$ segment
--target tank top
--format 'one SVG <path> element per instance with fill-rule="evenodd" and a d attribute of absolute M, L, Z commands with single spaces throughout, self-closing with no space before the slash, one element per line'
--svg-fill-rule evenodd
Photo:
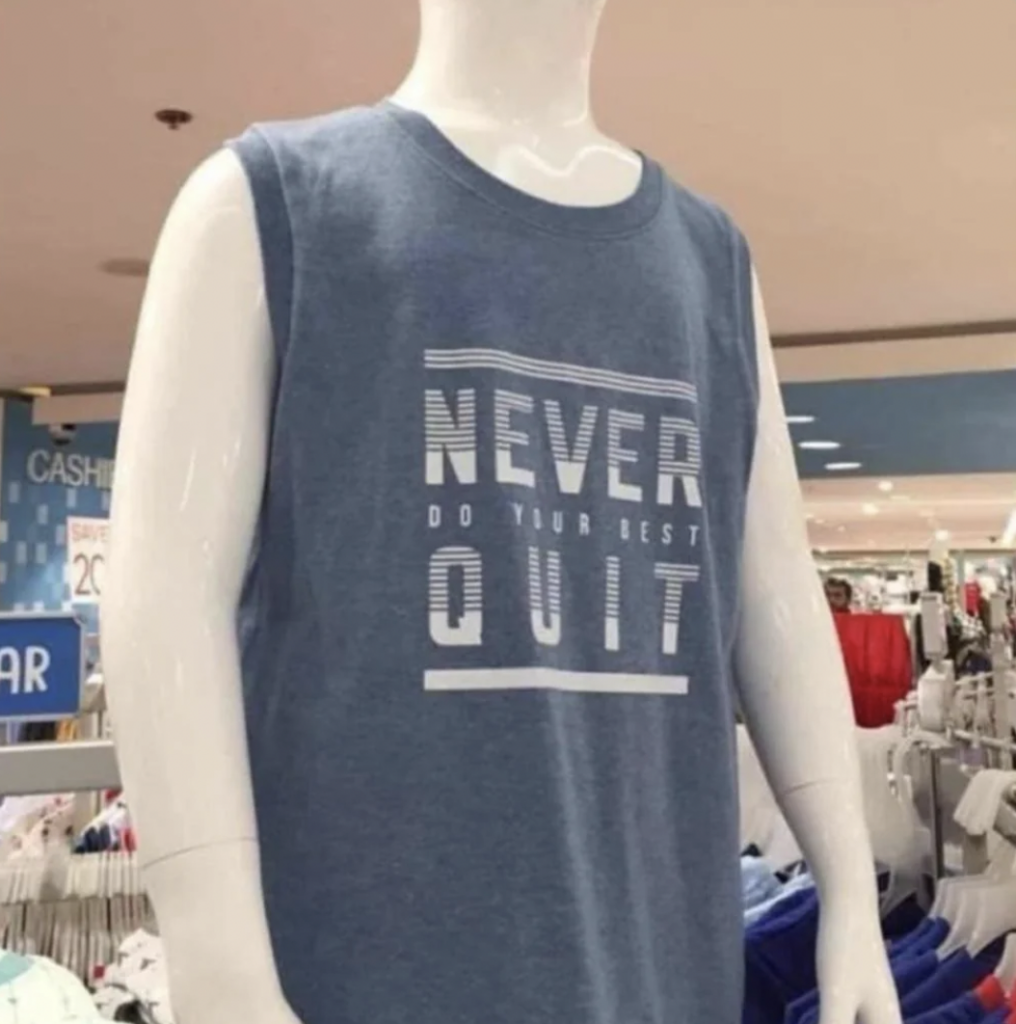
<path fill-rule="evenodd" d="M 742 926 L 731 667 L 746 494 L 757 420 L 757 379 L 748 248 L 724 213 L 675 184 L 647 157 L 636 192 L 614 205 L 578 209 L 542 200 L 509 186 L 466 157 L 425 117 L 387 102 L 304 121 L 254 126 L 231 144 L 251 181 L 277 365 L 266 487 L 239 615 L 245 704 L 268 920 L 285 994 L 304 1024 L 733 1024 L 741 1014 Z"/>

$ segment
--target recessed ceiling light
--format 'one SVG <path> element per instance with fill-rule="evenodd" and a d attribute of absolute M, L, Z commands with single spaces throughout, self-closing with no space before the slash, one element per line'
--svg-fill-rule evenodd
<path fill-rule="evenodd" d="M 862 511 L 864 515 L 871 516 L 877 515 L 879 513 L 879 509 L 877 505 L 871 503 L 867 503 L 862 506 Z"/>
<path fill-rule="evenodd" d="M 805 441 L 799 442 L 799 447 L 804 450 L 827 451 L 838 450 L 841 446 L 840 442 L 820 440 L 815 440 L 811 441 Z"/>
<path fill-rule="evenodd" d="M 786 422 L 791 425 L 807 425 L 815 422 L 815 417 L 810 415 L 786 415 Z"/>
<path fill-rule="evenodd" d="M 879 481 L 878 488 L 882 493 L 891 493 L 894 489 L 894 485 L 892 481 L 887 480 Z"/>
<path fill-rule="evenodd" d="M 814 520 L 815 525 L 825 525 L 826 520 L 819 518 L 818 518 Z"/>
<path fill-rule="evenodd" d="M 103 273 L 113 276 L 139 278 L 143 278 L 148 275 L 150 267 L 149 260 L 131 257 L 122 258 L 111 258 L 100 263 L 99 268 Z"/>
<path fill-rule="evenodd" d="M 858 462 L 832 462 L 825 465 L 825 470 L 832 472 L 843 472 L 856 470 L 861 468 L 862 464 Z"/>
<path fill-rule="evenodd" d="M 935 534 L 935 539 L 938 541 L 945 541 L 949 540 L 951 536 L 949 530 L 937 530 Z"/>

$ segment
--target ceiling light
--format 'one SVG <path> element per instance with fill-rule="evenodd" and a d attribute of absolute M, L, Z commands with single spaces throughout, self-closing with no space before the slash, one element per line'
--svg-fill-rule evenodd
<path fill-rule="evenodd" d="M 942 529 L 935 532 L 935 540 L 940 541 L 948 541 L 950 538 L 950 531 Z"/>
<path fill-rule="evenodd" d="M 815 417 L 810 415 L 786 415 L 786 422 L 791 425 L 807 425 L 815 422 Z"/>
<path fill-rule="evenodd" d="M 879 509 L 877 505 L 871 503 L 867 503 L 862 506 L 863 515 L 874 516 L 879 513 Z"/>
<path fill-rule="evenodd" d="M 799 447 L 804 450 L 827 451 L 837 450 L 841 447 L 840 442 L 820 440 L 815 440 L 811 441 L 805 441 L 799 442 Z"/>
<path fill-rule="evenodd" d="M 891 493 L 894 489 L 894 485 L 892 481 L 884 480 L 878 483 L 878 490 L 884 493 Z"/>
<path fill-rule="evenodd" d="M 825 525 L 826 520 L 819 518 L 818 518 L 814 520 L 815 525 Z"/>
<path fill-rule="evenodd" d="M 862 464 L 858 462 L 832 462 L 825 465 L 825 470 L 832 472 L 843 472 L 856 470 L 861 468 Z"/>
<path fill-rule="evenodd" d="M 149 260 L 132 257 L 109 258 L 98 265 L 100 271 L 111 276 L 134 278 L 143 278 L 148 275 L 150 268 Z"/>

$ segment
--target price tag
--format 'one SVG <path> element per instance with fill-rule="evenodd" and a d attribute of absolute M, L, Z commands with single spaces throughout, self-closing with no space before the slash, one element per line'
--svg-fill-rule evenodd
<path fill-rule="evenodd" d="M 87 605 L 98 604 L 102 594 L 109 530 L 109 519 L 69 517 L 67 521 L 67 572 L 71 590 L 71 601 L 76 605 Z"/>

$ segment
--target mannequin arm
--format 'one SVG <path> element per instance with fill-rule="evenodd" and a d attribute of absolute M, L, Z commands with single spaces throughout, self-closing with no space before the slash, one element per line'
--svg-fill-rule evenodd
<path fill-rule="evenodd" d="M 735 654 L 740 699 L 745 722 L 775 796 L 802 849 L 820 892 L 822 910 L 819 943 L 819 974 L 824 1024 L 853 1024 L 859 1010 L 867 1024 L 898 1024 L 899 1012 L 880 933 L 872 851 L 865 824 L 853 715 L 839 644 L 808 544 L 796 471 L 760 292 L 754 283 L 755 316 L 758 341 L 760 400 L 757 443 L 747 502 L 740 618 Z"/>
<path fill-rule="evenodd" d="M 169 216 L 158 245 L 140 319 L 120 433 L 111 530 L 112 546 L 102 612 L 104 669 L 122 775 L 138 829 L 144 880 L 154 904 L 166 949 L 172 997 L 177 1018 L 198 1024 L 223 1020 L 279 1024 L 292 1021 L 279 987 L 264 911 L 242 699 L 235 612 L 259 510 L 264 478 L 273 376 L 272 342 L 263 289 L 261 258 L 251 197 L 242 168 L 231 153 L 221 152 L 204 164 L 184 187 Z"/>

